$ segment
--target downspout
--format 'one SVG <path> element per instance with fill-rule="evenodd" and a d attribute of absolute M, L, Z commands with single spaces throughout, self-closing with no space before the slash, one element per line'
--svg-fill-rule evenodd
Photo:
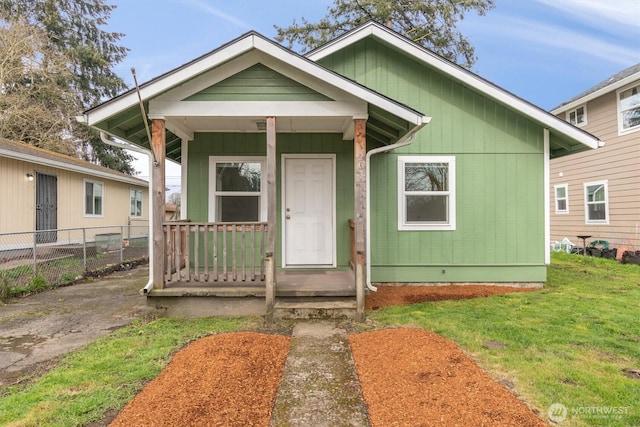
<path fill-rule="evenodd" d="M 365 221 L 366 225 L 365 234 L 366 256 L 365 262 L 366 264 L 366 288 L 372 291 L 377 291 L 377 288 L 371 284 L 371 241 L 370 236 L 371 232 L 370 217 L 371 219 L 370 207 L 371 203 L 370 198 L 371 189 L 370 174 L 370 159 L 373 155 L 397 149 L 412 144 L 415 139 L 415 134 L 431 121 L 431 117 L 423 117 L 420 124 L 412 129 L 395 143 L 390 145 L 381 147 L 368 151 L 365 159 L 366 181 L 366 210 Z"/>
<path fill-rule="evenodd" d="M 107 133 L 103 131 L 100 131 L 100 138 L 102 142 L 108 145 L 137 152 L 142 154 L 146 154 L 148 158 L 149 168 L 150 174 L 154 165 L 154 156 L 151 150 L 147 149 L 131 144 L 125 144 L 110 140 L 107 137 Z M 153 287 L 152 269 L 150 269 L 148 282 L 141 290 L 141 294 L 147 294 Z M 153 206 L 152 195 L 153 197 L 152 181 L 149 181 L 148 198 L 148 204 L 151 210 Z M 153 216 L 150 214 L 149 219 L 148 230 L 149 236 L 152 236 L 153 224 Z M 153 262 L 153 246 L 150 241 L 148 246 L 149 252 L 149 258 L 150 262 Z"/>

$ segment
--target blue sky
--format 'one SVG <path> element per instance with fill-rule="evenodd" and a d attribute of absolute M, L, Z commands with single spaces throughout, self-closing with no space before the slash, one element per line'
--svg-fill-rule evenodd
<path fill-rule="evenodd" d="M 478 75 L 544 109 L 551 109 L 621 70 L 640 62 L 640 0 L 495 0 L 496 7 L 485 16 L 467 15 L 459 27 L 475 47 L 478 60 L 472 69 Z M 110 0 L 118 7 L 112 14 L 107 30 L 125 33 L 120 43 L 130 49 L 128 57 L 114 69 L 128 84 L 132 83 L 130 68 L 135 67 L 141 83 L 183 64 L 251 30 L 255 30 L 270 38 L 275 36 L 273 25 L 286 26 L 303 17 L 313 22 L 323 16 L 333 1 L 326 0 Z"/>

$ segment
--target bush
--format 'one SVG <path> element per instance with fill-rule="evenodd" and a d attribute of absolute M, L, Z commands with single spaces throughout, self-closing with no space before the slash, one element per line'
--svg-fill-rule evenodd
<path fill-rule="evenodd" d="M 39 275 L 34 277 L 31 281 L 31 290 L 36 293 L 43 291 L 47 289 L 47 282 L 46 280 L 43 276 Z"/>

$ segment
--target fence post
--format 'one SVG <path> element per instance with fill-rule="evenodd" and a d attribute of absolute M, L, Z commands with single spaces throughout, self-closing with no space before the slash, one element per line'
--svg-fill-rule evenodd
<path fill-rule="evenodd" d="M 123 263 L 123 256 L 124 248 L 123 246 L 124 226 L 120 226 L 121 231 L 120 236 L 120 263 Z"/>
<path fill-rule="evenodd" d="M 37 232 L 34 232 L 33 237 L 33 272 L 34 278 L 37 274 Z"/>
<path fill-rule="evenodd" d="M 82 228 L 83 248 L 83 271 L 87 272 L 87 262 L 86 233 L 86 229 L 84 228 Z"/>

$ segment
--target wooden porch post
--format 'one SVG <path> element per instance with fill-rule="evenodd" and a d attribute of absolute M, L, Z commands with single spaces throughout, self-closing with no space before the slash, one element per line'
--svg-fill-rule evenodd
<path fill-rule="evenodd" d="M 151 174 L 153 193 L 152 199 L 153 205 L 151 208 L 153 225 L 152 240 L 153 254 L 151 275 L 154 289 L 164 289 L 163 267 L 164 259 L 164 242 L 163 227 L 165 204 L 165 147 L 166 143 L 165 138 L 165 120 L 162 118 L 153 118 L 151 126 L 151 148 L 155 157 L 155 162 L 152 169 Z"/>
<path fill-rule="evenodd" d="M 266 319 L 270 324 L 273 320 L 273 312 L 275 300 L 275 290 L 276 282 L 275 278 L 276 260 L 275 254 L 276 250 L 276 233 L 277 229 L 276 210 L 276 126 L 275 117 L 267 117 L 266 121 L 267 157 L 267 206 L 268 204 L 267 219 L 268 227 L 267 231 L 266 266 L 265 292 L 266 294 Z"/>
<path fill-rule="evenodd" d="M 356 294 L 357 301 L 356 310 L 357 320 L 361 322 L 364 321 L 365 276 L 365 231 L 366 209 L 366 119 L 354 119 L 354 209 L 355 231 L 355 258 L 354 262 Z"/>

